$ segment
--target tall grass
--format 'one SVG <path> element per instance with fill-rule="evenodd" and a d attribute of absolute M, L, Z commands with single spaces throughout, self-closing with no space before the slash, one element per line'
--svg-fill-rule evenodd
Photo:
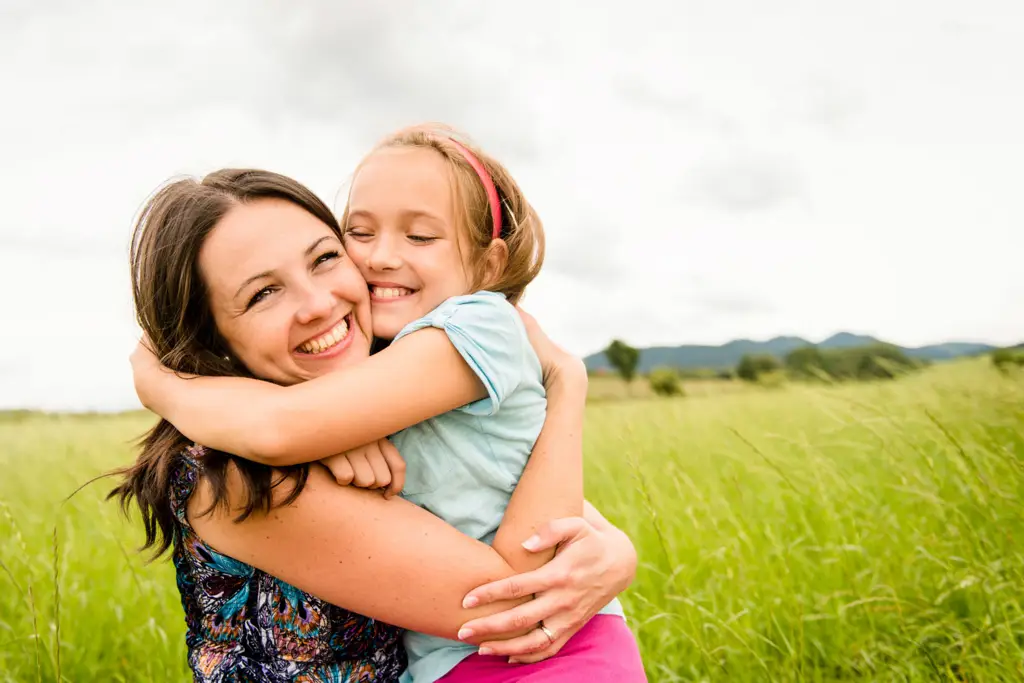
<path fill-rule="evenodd" d="M 627 601 L 653 680 L 894 680 L 1024 680 L 1024 384 L 1018 379 L 1002 379 L 986 365 L 974 362 L 940 368 L 896 382 L 814 389 L 804 387 L 726 395 L 707 400 L 593 406 L 587 431 L 588 492 L 636 541 L 644 564 Z"/>
<path fill-rule="evenodd" d="M 980 361 L 937 367 L 895 382 L 831 387 L 792 386 L 773 390 L 728 390 L 678 400 L 599 401 L 587 408 L 587 496 L 633 537 L 641 559 L 636 581 L 624 599 L 652 681 L 995 681 L 1024 679 L 1024 381 L 1020 373 L 1003 376 Z M 152 422 L 147 415 L 78 418 L 21 415 L 0 425 L 0 681 L 69 681 L 188 681 L 184 659 L 183 618 L 169 562 L 146 563 L 135 551 L 142 534 L 101 499 L 107 485 L 94 485 L 63 502 L 81 482 L 131 458 L 130 441 Z"/>

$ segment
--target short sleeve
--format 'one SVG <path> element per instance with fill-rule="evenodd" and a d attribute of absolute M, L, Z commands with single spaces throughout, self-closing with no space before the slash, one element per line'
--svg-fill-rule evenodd
<path fill-rule="evenodd" d="M 407 326 L 396 336 L 395 341 L 422 328 L 432 327 L 443 330 L 451 342 L 485 387 L 488 397 L 461 408 L 467 412 L 478 415 L 493 415 L 498 411 L 503 401 L 521 384 L 525 369 L 524 356 L 528 342 L 519 316 L 503 295 L 489 292 L 472 294 L 450 298 L 429 314 Z"/>

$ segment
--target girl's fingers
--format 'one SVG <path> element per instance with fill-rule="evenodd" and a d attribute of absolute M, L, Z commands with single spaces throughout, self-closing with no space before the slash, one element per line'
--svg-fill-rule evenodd
<path fill-rule="evenodd" d="M 353 485 L 362 488 L 372 488 L 375 481 L 375 477 L 374 472 L 365 454 L 361 452 L 353 451 L 346 454 L 354 472 Z"/>
<path fill-rule="evenodd" d="M 348 458 L 344 455 L 338 455 L 322 460 L 323 463 L 330 471 L 339 485 L 347 486 L 352 483 L 354 476 L 354 472 Z"/>
<path fill-rule="evenodd" d="M 385 439 L 381 441 L 381 451 L 387 463 L 391 476 L 391 481 L 385 492 L 385 497 L 390 498 L 400 493 L 404 486 L 405 475 L 406 471 L 406 463 L 399 453 L 396 447 L 389 441 Z"/>
<path fill-rule="evenodd" d="M 366 449 L 367 460 L 372 470 L 374 482 L 367 488 L 383 488 L 389 485 L 392 479 L 391 472 L 384 456 L 379 447 L 375 445 Z"/>

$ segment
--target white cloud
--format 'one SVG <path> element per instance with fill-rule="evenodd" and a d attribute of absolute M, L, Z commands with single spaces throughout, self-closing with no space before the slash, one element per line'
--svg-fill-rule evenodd
<path fill-rule="evenodd" d="M 620 335 L 638 344 L 704 342 L 790 333 L 819 338 L 845 328 L 912 345 L 960 337 L 1006 343 L 1024 340 L 1024 287 L 1019 280 L 1023 212 L 1017 160 L 1024 157 L 1024 43 L 1024 9 L 1016 2 L 938 2 L 653 2 L 593 4 L 529 1 L 502 8 L 466 1 L 454 3 L 204 2 L 194 0 L 160 11 L 124 0 L 89 4 L 8 2 L 0 11 L 0 76 L 7 105 L 0 114 L 0 177 L 6 213 L 0 223 L 0 264 L 9 288 L 0 335 L 0 405 L 106 409 L 135 405 L 125 358 L 134 342 L 125 253 L 132 217 L 144 198 L 168 176 L 236 165 L 271 167 L 307 183 L 331 204 L 363 150 L 391 127 L 425 119 L 443 119 L 463 128 L 508 162 L 543 216 L 549 236 L 549 263 L 526 300 L 554 337 L 583 354 Z"/>

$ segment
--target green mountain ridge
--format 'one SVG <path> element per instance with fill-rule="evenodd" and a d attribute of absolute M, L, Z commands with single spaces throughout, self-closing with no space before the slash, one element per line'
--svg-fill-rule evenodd
<path fill-rule="evenodd" d="M 840 332 L 816 344 L 801 337 L 781 336 L 764 341 L 744 339 L 734 340 L 720 346 L 698 345 L 684 345 L 673 347 L 656 347 L 640 348 L 639 373 L 646 373 L 656 367 L 671 367 L 688 369 L 703 368 L 734 368 L 745 354 L 769 354 L 781 358 L 794 349 L 810 346 L 826 349 L 846 348 L 887 343 L 871 336 Z M 986 353 L 997 348 L 988 344 L 972 342 L 948 342 L 920 347 L 899 347 L 910 357 L 932 361 L 938 361 Z M 613 370 L 602 351 L 587 356 L 584 361 L 589 371 Z"/>

